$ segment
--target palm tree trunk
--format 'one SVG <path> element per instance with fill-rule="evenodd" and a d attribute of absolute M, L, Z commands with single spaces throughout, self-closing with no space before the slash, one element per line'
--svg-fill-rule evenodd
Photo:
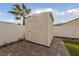
<path fill-rule="evenodd" d="M 25 25 L 25 17 L 23 15 L 23 25 Z"/>

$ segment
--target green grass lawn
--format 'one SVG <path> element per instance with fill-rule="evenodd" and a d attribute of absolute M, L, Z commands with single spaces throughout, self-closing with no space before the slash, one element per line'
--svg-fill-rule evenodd
<path fill-rule="evenodd" d="M 79 56 L 79 42 L 78 41 L 68 40 L 64 40 L 64 42 L 71 56 Z"/>

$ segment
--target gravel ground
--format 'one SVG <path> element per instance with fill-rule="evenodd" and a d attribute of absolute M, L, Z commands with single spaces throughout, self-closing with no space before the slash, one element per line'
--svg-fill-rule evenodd
<path fill-rule="evenodd" d="M 48 47 L 43 46 L 35 43 L 29 42 L 24 40 L 16 42 L 15 43 L 4 46 L 0 47 L 0 56 L 69 56 L 69 55 L 68 51 L 64 45 L 63 41 L 59 38 L 54 38 L 52 41 L 50 48 Z"/>

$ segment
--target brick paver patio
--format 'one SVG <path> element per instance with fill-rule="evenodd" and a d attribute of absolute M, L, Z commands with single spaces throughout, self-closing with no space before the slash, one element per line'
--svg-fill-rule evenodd
<path fill-rule="evenodd" d="M 68 51 L 64 45 L 64 44 L 60 38 L 54 38 L 52 41 L 50 48 L 37 44 L 23 40 L 9 45 L 2 47 L 0 47 L 0 55 L 3 56 L 69 56 L 69 55 Z"/>

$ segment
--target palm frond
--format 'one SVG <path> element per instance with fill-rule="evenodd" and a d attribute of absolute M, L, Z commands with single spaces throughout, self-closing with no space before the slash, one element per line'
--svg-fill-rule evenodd
<path fill-rule="evenodd" d="M 26 9 L 26 7 L 24 3 L 22 5 L 23 10 L 24 9 Z"/>
<path fill-rule="evenodd" d="M 16 4 L 14 5 L 18 11 L 22 11 L 21 7 L 19 6 L 21 5 Z"/>
<path fill-rule="evenodd" d="M 25 13 L 20 13 L 20 16 L 24 16 Z"/>
<path fill-rule="evenodd" d="M 21 18 L 17 16 L 14 18 L 17 20 L 21 20 Z"/>
<path fill-rule="evenodd" d="M 26 9 L 25 13 L 26 12 L 28 15 L 31 11 L 31 10 L 30 8 Z"/>
<path fill-rule="evenodd" d="M 12 9 L 12 10 L 8 12 L 14 15 L 16 20 L 21 20 L 22 17 L 24 21 L 25 19 L 26 18 L 23 18 L 31 12 L 31 9 L 30 8 L 26 8 L 25 4 L 20 4 L 22 5 L 18 4 L 15 4 Z M 23 20 L 23 26 L 25 24 Z"/>
<path fill-rule="evenodd" d="M 11 8 L 15 11 L 17 11 L 17 9 L 15 8 Z"/>
<path fill-rule="evenodd" d="M 16 16 L 19 15 L 19 12 L 14 11 L 10 11 L 8 12 Z"/>

